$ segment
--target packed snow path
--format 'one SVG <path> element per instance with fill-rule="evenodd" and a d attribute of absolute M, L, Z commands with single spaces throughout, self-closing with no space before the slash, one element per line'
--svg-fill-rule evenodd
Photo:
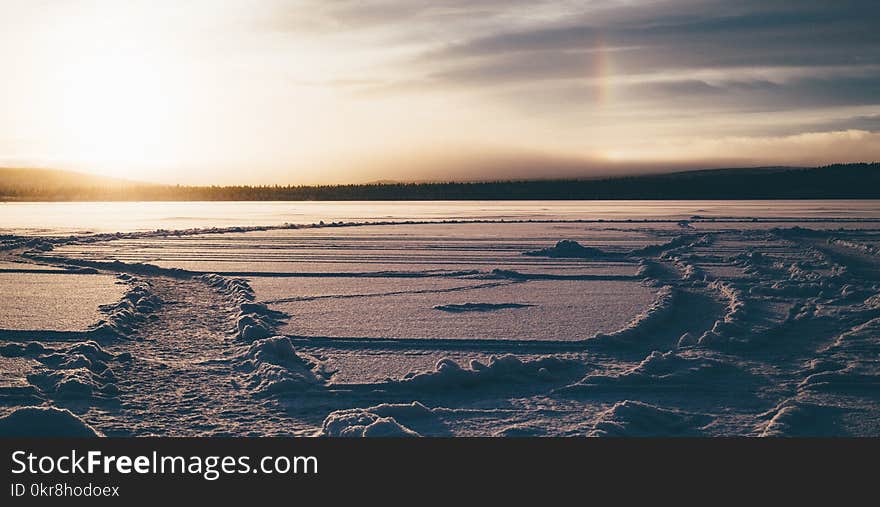
<path fill-rule="evenodd" d="M 152 292 L 163 302 L 151 317 L 136 327 L 129 339 L 106 347 L 110 351 L 130 353 L 133 358 L 126 371 L 119 373 L 119 410 L 110 417 L 103 429 L 110 435 L 260 435 L 313 433 L 315 428 L 301 427 L 285 416 L 275 402 L 257 400 L 240 385 L 245 381 L 235 367 L 232 330 L 235 326 L 236 312 L 216 290 L 199 280 L 181 278 L 149 277 Z"/>

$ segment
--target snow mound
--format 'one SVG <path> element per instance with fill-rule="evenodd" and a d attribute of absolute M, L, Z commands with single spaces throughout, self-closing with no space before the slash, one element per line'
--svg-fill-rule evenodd
<path fill-rule="evenodd" d="M 273 333 L 274 326 L 272 322 L 260 315 L 252 313 L 240 313 L 236 320 L 235 328 L 236 338 L 238 341 L 249 342 L 270 337 Z"/>
<path fill-rule="evenodd" d="M 797 387 L 802 390 L 845 393 L 853 393 L 864 392 L 875 393 L 880 392 L 880 376 L 876 369 L 869 370 L 858 365 L 850 365 L 838 370 L 815 373 L 805 378 Z"/>
<path fill-rule="evenodd" d="M 143 262 L 125 262 L 117 260 L 110 261 L 74 258 L 69 256 L 47 256 L 35 251 L 22 253 L 24 257 L 40 262 L 62 266 L 69 270 L 87 272 L 98 269 L 127 273 L 133 273 L 145 276 L 166 276 L 178 278 L 188 278 L 192 276 L 191 272 L 177 268 L 166 268 Z M 95 241 L 84 241 L 88 243 L 96 242 L 98 237 L 94 236 L 90 238 Z M 85 238 L 78 238 L 75 242 L 80 243 Z M 111 240 L 120 238 L 107 238 Z"/>
<path fill-rule="evenodd" d="M 323 380 L 314 371 L 318 363 L 310 358 L 306 358 L 297 354 L 290 339 L 284 336 L 275 336 L 254 341 L 240 357 L 240 369 L 249 374 L 249 386 L 256 396 L 269 396 L 294 392 L 301 392 L 323 384 Z"/>
<path fill-rule="evenodd" d="M 238 311 L 234 332 L 237 341 L 251 342 L 273 336 L 277 325 L 285 320 L 287 316 L 283 313 L 269 309 L 265 304 L 254 302 L 255 297 L 253 289 L 246 280 L 237 278 L 228 278 L 214 274 L 208 274 L 198 277 L 227 297 L 231 305 L 236 306 Z"/>
<path fill-rule="evenodd" d="M 686 281 L 699 283 L 706 282 L 710 277 L 703 269 L 692 263 L 689 259 L 682 256 L 674 256 L 670 258 L 681 274 L 681 278 Z"/>
<path fill-rule="evenodd" d="M 468 388 L 490 384 L 500 384 L 552 382 L 564 377 L 584 371 L 586 365 L 582 362 L 571 359 L 548 356 L 537 359 L 523 361 L 513 355 L 508 354 L 500 357 L 491 356 L 487 365 L 475 360 L 471 361 L 468 368 L 464 368 L 452 359 L 444 358 L 437 361 L 433 370 L 425 372 L 410 372 L 400 380 L 388 380 L 387 385 L 423 390 L 443 390 L 453 388 Z"/>
<path fill-rule="evenodd" d="M 702 414 L 693 414 L 677 410 L 661 408 L 656 406 L 636 401 L 625 400 L 617 403 L 599 416 L 589 436 L 600 437 L 691 436 L 700 434 L 699 428 L 707 424 L 711 418 Z"/>
<path fill-rule="evenodd" d="M 489 303 L 472 303 L 457 304 L 439 305 L 433 307 L 434 309 L 446 312 L 456 313 L 467 312 L 489 312 L 507 309 L 512 309 L 525 308 L 535 306 L 530 304 L 508 303 L 501 303 L 497 304 Z"/>
<path fill-rule="evenodd" d="M 18 409 L 4 417 L 0 417 L 0 436 L 5 437 L 97 437 L 104 436 L 68 410 L 51 407 L 26 407 Z"/>
<path fill-rule="evenodd" d="M 716 291 L 721 297 L 727 301 L 727 307 L 722 318 L 716 321 L 711 329 L 706 331 L 698 340 L 699 345 L 708 347 L 749 343 L 756 332 L 753 327 L 756 322 L 748 305 L 746 297 L 741 290 L 729 283 L 721 281 L 715 281 L 709 284 L 709 288 Z"/>
<path fill-rule="evenodd" d="M 87 399 L 95 397 L 113 397 L 119 393 L 115 373 L 107 363 L 111 361 L 123 362 L 131 359 L 129 354 L 114 355 L 106 351 L 93 341 L 87 341 L 63 347 L 51 348 L 35 341 L 25 344 L 8 344 L 0 348 L 0 355 L 7 357 L 31 357 L 42 364 L 40 368 L 27 376 L 28 382 L 37 388 L 43 396 L 55 399 Z"/>
<path fill-rule="evenodd" d="M 845 239 L 837 238 L 828 238 L 827 243 L 841 246 L 852 249 L 867 255 L 880 256 L 880 248 L 867 244 Z"/>
<path fill-rule="evenodd" d="M 101 334 L 109 334 L 113 336 L 127 336 L 132 332 L 136 324 L 143 321 L 148 314 L 152 313 L 161 306 L 162 302 L 159 297 L 152 293 L 149 281 L 143 281 L 129 275 L 118 275 L 119 279 L 131 285 L 119 302 L 109 305 L 100 306 L 101 311 L 108 316 L 93 327 L 92 331 Z"/>
<path fill-rule="evenodd" d="M 673 311 L 679 296 L 679 292 L 671 286 L 663 286 L 659 290 L 655 299 L 650 306 L 637 316 L 624 328 L 610 334 L 599 334 L 589 341 L 601 345 L 613 345 L 632 344 L 645 337 L 665 322 Z"/>
<path fill-rule="evenodd" d="M 79 342 L 71 345 L 58 347 L 49 347 L 39 342 L 15 343 L 9 343 L 0 347 L 0 355 L 7 357 L 34 357 L 44 364 L 55 367 L 67 360 L 72 355 L 79 355 L 84 356 L 92 363 L 103 362 L 120 359 L 121 355 L 115 355 L 105 350 L 96 341 L 90 340 L 83 342 Z"/>
<path fill-rule="evenodd" d="M 596 374 L 588 375 L 578 382 L 556 390 L 559 394 L 573 394 L 618 391 L 636 389 L 641 392 L 678 391 L 693 393 L 718 393 L 735 392 L 742 393 L 748 391 L 754 380 L 751 374 L 730 363 L 711 358 L 684 356 L 672 351 L 664 353 L 654 351 L 640 363 L 631 369 L 618 374 Z"/>
<path fill-rule="evenodd" d="M 331 413 L 324 422 L 322 432 L 323 436 L 336 437 L 393 437 L 397 438 L 404 437 L 420 437 L 421 435 L 402 425 L 392 418 L 388 417 L 379 417 L 374 414 L 357 410 L 345 411 Z"/>
<path fill-rule="evenodd" d="M 639 266 L 635 276 L 643 278 L 656 280 L 664 275 L 662 268 L 657 262 L 645 259 L 639 261 Z"/>
<path fill-rule="evenodd" d="M 27 376 L 28 381 L 39 389 L 45 395 L 55 399 L 87 399 L 100 395 L 112 396 L 118 393 L 118 389 L 112 380 L 95 373 L 86 368 L 74 368 L 70 369 L 50 370 L 32 374 Z"/>
<path fill-rule="evenodd" d="M 836 420 L 838 415 L 844 411 L 840 408 L 808 403 L 799 400 L 793 399 L 782 402 L 769 412 L 761 414 L 760 418 L 769 419 L 766 423 L 759 424 L 757 428 L 761 437 L 787 437 L 810 436 L 841 436 L 845 435 Z"/>
<path fill-rule="evenodd" d="M 555 246 L 533 251 L 525 252 L 524 255 L 557 258 L 600 258 L 609 257 L 608 253 L 596 248 L 590 247 L 585 247 L 576 241 L 572 240 L 559 240 Z"/>
<path fill-rule="evenodd" d="M 17 343 L 8 343 L 0 346 L 0 354 L 4 357 L 32 357 L 47 353 L 47 351 L 53 351 L 56 349 L 51 349 L 38 342 L 30 342 L 25 344 Z"/>
<path fill-rule="evenodd" d="M 696 246 L 708 245 L 712 238 L 708 235 L 699 236 L 689 235 L 680 235 L 665 243 L 652 245 L 620 253 L 607 252 L 597 248 L 584 246 L 573 240 L 559 240 L 555 246 L 533 251 L 525 252 L 524 255 L 557 258 L 580 258 L 591 259 L 637 257 L 651 257 L 675 252 Z"/>
<path fill-rule="evenodd" d="M 856 326 L 842 333 L 836 337 L 835 341 L 821 352 L 827 352 L 844 353 L 851 352 L 857 355 L 869 355 L 880 356 L 880 318 L 875 318 Z"/>
<path fill-rule="evenodd" d="M 642 248 L 632 250 L 626 255 L 633 256 L 655 256 L 673 253 L 698 246 L 705 246 L 711 244 L 713 238 L 709 235 L 704 235 L 698 236 L 685 234 L 676 237 L 665 243 L 647 246 Z"/>
<path fill-rule="evenodd" d="M 424 435 L 434 435 L 445 434 L 447 430 L 438 416 L 430 409 L 419 402 L 415 401 L 409 404 L 383 404 L 362 409 L 358 408 L 334 411 L 325 418 L 322 427 L 321 435 L 329 437 L 418 437 Z M 419 428 L 423 433 L 412 428 Z"/>
<path fill-rule="evenodd" d="M 494 432 L 492 436 L 496 437 L 515 438 L 523 438 L 538 437 L 547 435 L 547 431 L 544 427 L 531 423 L 518 423 L 503 428 Z"/>
<path fill-rule="evenodd" d="M 213 273 L 202 275 L 199 278 L 203 281 L 220 292 L 229 297 L 239 304 L 251 302 L 254 300 L 254 292 L 246 280 L 239 278 L 227 278 Z"/>

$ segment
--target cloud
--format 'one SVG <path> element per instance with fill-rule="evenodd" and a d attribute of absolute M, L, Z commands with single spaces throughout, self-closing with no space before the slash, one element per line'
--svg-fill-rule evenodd
<path fill-rule="evenodd" d="M 646 2 L 559 3 L 555 16 L 536 16 L 532 22 L 487 24 L 467 36 L 442 39 L 400 62 L 400 78 L 371 88 L 371 93 L 440 93 L 445 90 L 481 94 L 533 116 L 570 115 L 572 108 L 588 110 L 604 96 L 613 95 L 617 109 L 630 108 L 626 116 L 651 115 L 664 108 L 752 114 L 880 104 L 880 50 L 880 34 L 873 23 L 880 13 L 880 3 L 854 0 L 833 3 L 809 0 L 795 4 L 776 0 L 736 2 L 675 0 Z M 449 33 L 462 33 L 450 27 Z"/>
<path fill-rule="evenodd" d="M 654 2 L 649 8 L 637 2 L 609 9 L 604 24 L 584 13 L 576 12 L 549 23 L 511 30 L 500 27 L 497 33 L 477 35 L 463 42 L 456 42 L 425 53 L 423 63 L 429 68 L 438 65 L 460 65 L 470 68 L 470 72 L 459 72 L 468 77 L 482 67 L 488 76 L 495 67 L 492 60 L 519 55 L 522 61 L 542 62 L 545 53 L 560 52 L 580 54 L 591 52 L 628 49 L 613 53 L 615 72 L 623 74 L 640 74 L 686 69 L 708 68 L 817 66 L 868 65 L 880 63 L 880 54 L 876 50 L 880 37 L 874 21 L 880 14 L 880 5 L 875 2 L 846 2 L 847 8 L 837 3 L 729 2 L 705 2 L 701 8 L 695 8 L 693 2 Z M 547 65 L 536 63 L 536 75 L 547 76 Z M 556 71 L 564 76 L 569 75 L 564 63 Z M 643 10 L 647 8 L 656 15 L 647 18 Z M 736 4 L 737 8 L 733 13 L 726 4 Z"/>
<path fill-rule="evenodd" d="M 766 80 L 729 80 L 712 83 L 700 79 L 636 83 L 626 87 L 620 92 L 636 99 L 659 101 L 703 106 L 736 108 L 748 111 L 784 111 L 809 107 L 826 107 L 871 105 L 880 103 L 880 90 L 874 77 L 841 76 L 837 77 L 805 78 L 777 82 Z"/>
<path fill-rule="evenodd" d="M 880 5 L 874 0 L 739 0 L 448 0 L 266 0 L 262 2 L 194 0 L 173 6 L 144 1 L 85 0 L 42 4 L 5 3 L 0 10 L 0 64 L 8 76 L 0 84 L 0 158 L 68 161 L 80 167 L 128 166 L 140 168 L 148 179 L 196 182 L 255 180 L 275 183 L 391 179 L 423 179 L 579 176 L 614 171 L 673 169 L 733 160 L 760 164 L 796 158 L 805 162 L 873 155 L 880 107 L 880 32 L 876 28 Z"/>
<path fill-rule="evenodd" d="M 809 166 L 849 162 L 880 161 L 880 132 L 872 132 L 852 129 L 843 131 L 827 132 L 812 132 L 783 136 L 737 136 L 695 140 L 689 139 L 673 141 L 650 147 L 641 147 L 640 157 L 653 161 L 678 160 L 683 152 L 693 158 L 709 161 L 718 158 L 719 154 L 727 154 L 722 164 L 745 165 L 774 165 Z"/>

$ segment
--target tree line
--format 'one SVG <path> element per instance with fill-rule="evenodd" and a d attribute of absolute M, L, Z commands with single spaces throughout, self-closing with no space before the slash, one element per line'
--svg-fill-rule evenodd
<path fill-rule="evenodd" d="M 341 185 L 268 185 L 190 186 L 145 184 L 65 186 L 30 185 L 24 184 L 10 185 L 0 181 L 0 199 L 7 201 L 253 201 L 450 200 L 543 200 L 674 199 L 739 199 L 880 198 L 880 163 L 838 164 L 814 168 L 722 169 L 597 179 L 464 182 L 353 184 Z"/>

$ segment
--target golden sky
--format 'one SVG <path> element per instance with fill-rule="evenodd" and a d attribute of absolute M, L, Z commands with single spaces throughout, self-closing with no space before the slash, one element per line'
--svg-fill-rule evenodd
<path fill-rule="evenodd" d="M 816 164 L 880 160 L 880 40 L 876 24 L 880 11 L 877 1 L 664 0 L 529 1 L 521 0 L 298 0 L 153 0 L 0 0 L 0 165 L 68 168 L 141 180 L 180 183 L 330 183 L 387 180 L 461 180 L 574 176 L 699 167 Z"/>

